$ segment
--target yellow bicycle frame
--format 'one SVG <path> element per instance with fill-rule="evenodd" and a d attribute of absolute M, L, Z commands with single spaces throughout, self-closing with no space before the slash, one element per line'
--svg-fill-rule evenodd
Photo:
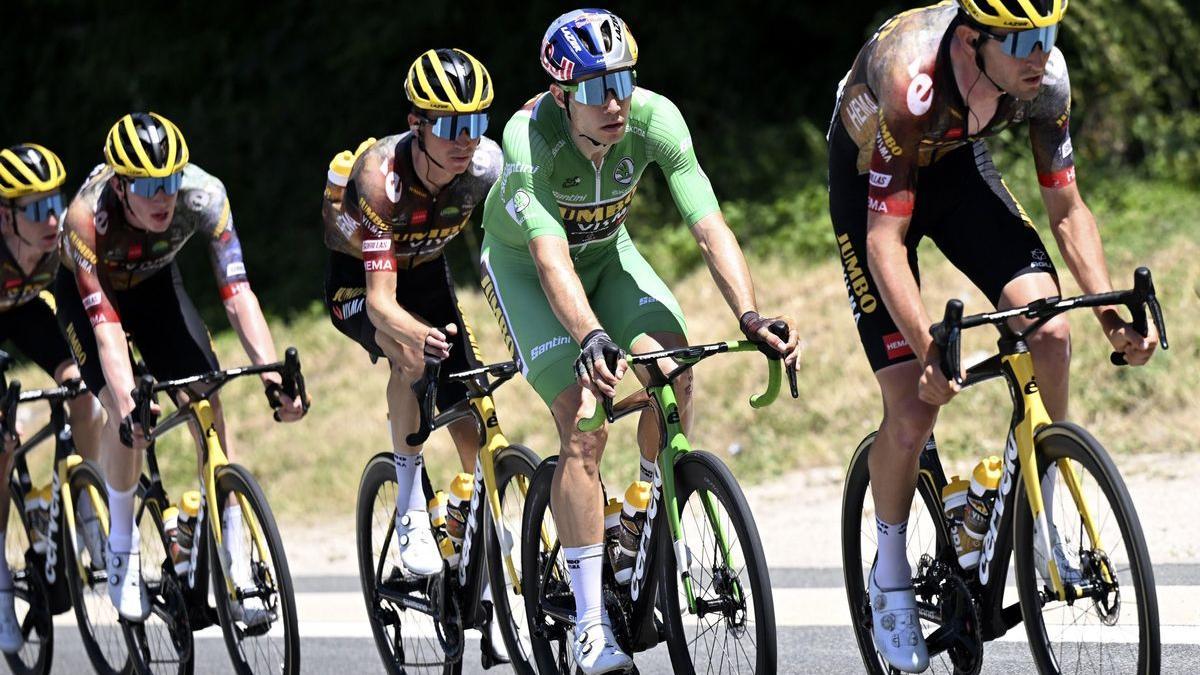
<path fill-rule="evenodd" d="M 1022 479 L 1034 520 L 1037 524 L 1045 551 L 1052 551 L 1050 534 L 1035 457 L 1035 436 L 1040 429 L 1052 423 L 1045 407 L 1034 375 L 1032 355 L 1028 352 L 1002 356 L 1002 361 L 1014 376 L 1022 398 L 1024 415 L 1012 431 L 1017 449 Z M 1068 460 L 1057 461 L 1058 469 L 1071 494 L 1094 550 L 1102 550 L 1103 546 L 1083 494 L 1079 478 Z M 1048 561 L 1053 588 L 1060 602 L 1066 600 L 1068 595 L 1060 575 L 1054 555 L 1050 555 Z M 1103 573 L 1108 576 L 1107 568 Z"/>
<path fill-rule="evenodd" d="M 233 583 L 230 568 L 231 562 L 223 544 L 223 534 L 220 514 L 224 511 L 218 500 L 215 476 L 217 468 L 230 464 L 221 444 L 215 425 L 215 416 L 210 403 L 206 398 L 188 404 L 192 419 L 198 426 L 203 436 L 204 458 L 201 479 L 205 497 L 206 509 L 209 514 L 209 524 L 215 543 L 226 586 L 226 590 L 231 600 L 238 603 L 237 588 Z M 269 553 L 257 519 L 249 516 L 248 520 L 252 539 L 261 559 L 265 560 L 269 558 Z M 239 494 L 238 499 L 243 514 L 254 514 L 244 497 Z"/>

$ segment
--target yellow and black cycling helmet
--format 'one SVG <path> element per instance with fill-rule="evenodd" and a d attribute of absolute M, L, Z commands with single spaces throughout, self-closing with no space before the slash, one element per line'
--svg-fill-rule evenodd
<path fill-rule="evenodd" d="M 1058 24 L 1066 13 L 1069 0 L 957 0 L 960 10 L 973 22 L 984 27 L 1020 30 L 1043 28 Z"/>
<path fill-rule="evenodd" d="M 27 195 L 52 191 L 62 186 L 66 178 L 66 172 L 62 161 L 55 153 L 40 145 L 32 143 L 24 143 L 0 150 L 0 198 L 14 200 Z"/>
<path fill-rule="evenodd" d="M 189 161 L 188 147 L 180 130 L 170 121 L 156 112 L 128 114 L 117 121 L 108 133 L 104 148 L 104 155 L 107 163 L 118 175 L 134 178 L 154 177 L 159 178 L 170 176 L 183 168 Z"/>
<path fill-rule="evenodd" d="M 414 107 L 422 110 L 458 113 L 480 113 L 489 107 L 493 99 L 492 80 L 487 70 L 480 61 L 463 50 L 455 49 L 430 49 L 419 56 L 409 68 L 405 83 L 406 96 Z"/>

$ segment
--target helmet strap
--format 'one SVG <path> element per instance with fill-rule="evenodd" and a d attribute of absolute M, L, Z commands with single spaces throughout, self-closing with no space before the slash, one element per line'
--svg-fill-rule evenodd
<path fill-rule="evenodd" d="M 608 147 L 608 145 L 601 142 L 584 133 L 580 132 L 578 135 L 591 143 L 595 147 Z M 564 95 L 564 99 L 566 114 L 569 121 L 571 121 L 570 104 L 571 97 Z"/>
<path fill-rule="evenodd" d="M 1003 93 L 1006 91 L 1001 86 L 994 81 L 987 72 L 983 57 L 979 39 L 977 39 L 974 47 L 975 55 L 975 62 L 981 74 L 999 91 Z"/>

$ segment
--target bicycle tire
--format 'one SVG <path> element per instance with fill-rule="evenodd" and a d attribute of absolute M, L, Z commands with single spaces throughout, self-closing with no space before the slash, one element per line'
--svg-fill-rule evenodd
<path fill-rule="evenodd" d="M 401 675 L 417 668 L 440 669 L 443 675 L 457 675 L 461 672 L 464 638 L 461 615 L 454 606 L 447 573 L 442 573 L 425 581 L 426 592 L 407 591 L 413 596 L 432 603 L 438 600 L 451 603 L 442 607 L 453 617 L 450 622 L 439 621 L 431 614 L 412 608 L 398 608 L 394 602 L 382 598 L 378 592 L 376 547 L 387 545 L 387 550 L 379 553 L 393 556 L 391 570 L 400 571 L 400 566 L 394 531 L 396 472 L 391 453 L 379 453 L 367 463 L 359 486 L 356 511 L 356 543 L 360 579 L 369 622 L 377 649 L 386 672 L 390 675 Z M 433 629 L 435 639 L 422 642 L 404 636 L 406 623 L 426 623 Z M 430 659 L 425 656 L 426 646 L 441 653 L 441 658 Z M 447 655 L 445 645 L 457 646 L 457 658 Z M 407 650 L 415 646 L 420 655 L 411 660 Z M 420 631 L 408 630 L 409 636 Z M 406 588 L 415 582 L 406 581 Z M 413 622 L 404 621 L 413 616 Z"/>
<path fill-rule="evenodd" d="M 85 460 L 68 470 L 68 484 L 75 511 L 76 541 L 68 541 L 68 529 L 63 527 L 61 549 L 66 557 L 66 574 L 74 613 L 82 642 L 91 664 L 99 675 L 122 675 L 132 669 L 128 647 L 115 610 L 107 594 L 103 555 L 97 560 L 93 560 L 91 551 L 86 545 L 82 513 L 78 510 L 85 499 L 90 499 L 93 489 L 104 511 L 97 512 L 93 504 L 93 512 L 101 521 L 100 536 L 107 532 L 107 489 L 100 470 L 89 460 Z M 82 565 L 86 578 L 82 578 L 78 572 Z M 102 552 L 107 544 L 102 540 L 99 545 Z"/>
<path fill-rule="evenodd" d="M 866 671 L 872 675 L 886 675 L 892 670 L 875 649 L 872 634 L 872 616 L 867 590 L 867 577 L 874 554 L 868 559 L 863 558 L 863 527 L 867 497 L 870 489 L 868 456 L 875 437 L 874 432 L 862 440 L 850 460 L 844 485 L 841 518 L 841 542 L 844 580 L 853 631 Z M 940 495 L 933 494 L 925 482 L 919 480 L 909 519 L 907 544 L 912 570 L 918 570 L 912 552 L 925 553 L 934 556 L 948 544 L 940 515 Z M 955 669 L 947 654 L 931 658 L 929 672 L 954 673 Z M 872 535 L 876 530 L 872 521 L 869 527 Z M 928 528 L 932 528 L 932 534 L 923 534 Z"/>
<path fill-rule="evenodd" d="M 190 675 L 194 672 L 195 649 L 187 607 L 181 584 L 176 576 L 162 517 L 162 506 L 155 500 L 144 499 L 150 485 L 149 480 L 143 475 L 138 485 L 135 527 L 139 527 L 143 592 L 150 596 L 150 616 L 143 622 L 120 621 L 128 644 L 133 672 L 145 675 L 164 675 L 171 673 Z M 145 519 L 148 512 L 150 516 L 149 526 Z"/>
<path fill-rule="evenodd" d="M 755 521 L 744 494 L 729 468 L 712 454 L 702 451 L 691 451 L 680 456 L 675 463 L 676 495 L 683 538 L 688 557 L 700 555 L 699 565 L 690 564 L 694 592 L 698 601 L 724 605 L 716 621 L 702 629 L 703 615 L 694 628 L 683 616 L 689 609 L 679 579 L 678 562 L 667 539 L 662 544 L 663 559 L 660 567 L 666 610 L 664 614 L 673 673 L 696 673 L 699 666 L 717 667 L 719 672 L 743 672 L 743 662 L 730 663 L 730 656 L 746 655 L 746 664 L 755 673 L 775 673 L 777 668 L 777 640 L 773 599 L 767 562 Z M 705 493 L 712 495 L 727 514 L 727 521 L 714 523 L 701 501 Z M 733 570 L 719 546 L 715 531 L 718 527 L 726 534 L 732 530 L 736 538 L 728 542 Z M 710 633 L 715 639 L 714 646 L 701 655 L 700 640 Z M 747 648 L 739 636 L 749 636 L 747 621 L 753 621 L 753 637 Z M 727 647 L 736 641 L 732 655 L 725 650 L 714 654 L 717 642 Z M 689 510 L 689 497 L 698 496 L 699 513 Z M 741 550 L 741 569 L 747 576 L 742 581 L 734 546 Z M 687 538 L 689 522 L 699 528 L 698 536 Z M 745 590 L 749 586 L 751 603 L 746 603 Z M 669 528 L 663 528 L 660 533 L 669 540 Z M 712 581 L 711 587 L 705 587 L 705 575 Z"/>
<path fill-rule="evenodd" d="M 501 555 L 501 538 L 521 542 L 520 522 L 524 511 L 525 496 L 540 459 L 532 450 L 522 445 L 514 444 L 498 451 L 495 462 L 495 475 L 501 509 L 505 510 L 510 520 L 500 519 L 505 522 L 515 519 L 517 526 L 516 536 L 506 524 L 503 533 L 498 533 L 492 519 L 487 517 L 486 540 L 487 544 L 486 555 L 493 599 L 493 621 L 502 621 L 501 629 L 513 670 L 520 675 L 535 675 L 528 639 L 528 625 L 523 598 L 513 593 Z M 513 553 L 514 564 L 521 564 L 519 549 Z M 519 581 L 520 570 L 519 566 L 517 572 Z M 518 490 L 514 494 L 508 490 Z"/>
<path fill-rule="evenodd" d="M 532 653 L 537 670 L 541 675 L 556 673 L 563 675 L 574 675 L 576 668 L 570 648 L 573 627 L 555 620 L 547 625 L 543 609 L 549 601 L 575 608 L 564 558 L 557 542 L 556 530 L 546 517 L 550 512 L 550 491 L 559 456 L 553 456 L 543 460 L 534 473 L 526 499 L 521 528 L 521 561 L 522 585 Z M 542 541 L 543 527 L 547 527 L 547 534 L 553 545 L 549 551 L 543 550 Z M 555 569 L 547 573 L 551 560 Z M 543 579 L 552 584 L 548 589 Z"/>
<path fill-rule="evenodd" d="M 244 522 L 243 529 L 249 539 L 244 549 L 251 557 L 250 573 L 255 584 L 254 591 L 264 595 L 252 601 L 263 606 L 251 609 L 268 612 L 270 617 L 264 625 L 252 627 L 237 619 L 226 588 L 223 566 L 220 562 L 224 552 L 219 550 L 210 524 L 207 540 L 214 599 L 225 643 L 235 670 L 241 675 L 265 675 L 269 673 L 296 675 L 300 672 L 300 643 L 294 589 L 281 537 L 265 494 L 249 470 L 239 464 L 227 464 L 215 468 L 217 503 L 225 506 L 230 495 L 239 495 L 243 508 L 243 519 L 252 515 L 265 541 L 253 542 L 254 527 Z M 282 649 L 278 648 L 269 630 L 277 625 L 282 627 Z M 265 545 L 270 561 L 263 561 L 257 544 Z M 251 655 L 246 648 L 247 638 L 254 640 L 255 651 Z M 209 518 L 221 518 L 223 514 L 211 514 Z M 245 506 L 250 506 L 251 514 L 245 513 Z"/>
<path fill-rule="evenodd" d="M 10 514 L 7 532 L 20 535 L 6 541 L 6 554 L 13 580 L 14 602 L 25 640 L 20 650 L 14 654 L 4 654 L 5 659 L 14 675 L 43 675 L 50 672 L 52 666 L 54 641 L 52 615 L 50 611 L 50 600 L 42 574 L 37 568 L 40 557 L 32 552 L 25 527 L 22 502 L 15 497 L 19 485 L 10 483 Z M 14 556 L 7 555 L 10 550 Z"/>
<path fill-rule="evenodd" d="M 1066 459 L 1092 477 L 1101 497 L 1107 501 L 1112 511 L 1112 516 L 1097 516 L 1093 520 L 1101 530 L 1114 520 L 1125 546 L 1125 563 L 1134 593 L 1134 607 L 1137 611 L 1137 655 L 1131 660 L 1127 652 L 1123 661 L 1114 665 L 1103 664 L 1090 668 L 1079 662 L 1064 668 L 1060 666 L 1059 657 L 1069 657 L 1073 651 L 1076 658 L 1110 655 L 1116 657 L 1122 646 L 1132 644 L 1127 642 L 1098 649 L 1063 649 L 1067 640 L 1057 643 L 1051 629 L 1047 626 L 1034 551 L 1034 525 L 1024 484 L 1018 480 L 1014 547 L 1018 593 L 1031 651 L 1040 672 L 1118 672 L 1157 673 L 1162 668 L 1158 610 L 1154 577 L 1144 536 L 1132 500 L 1124 482 L 1107 452 L 1086 430 L 1069 423 L 1056 423 L 1039 430 L 1035 445 L 1039 463 L 1039 476 L 1044 476 L 1049 466 L 1058 460 Z M 1086 615 L 1103 613 L 1116 622 L 1129 616 L 1120 583 L 1116 590 L 1116 612 L 1097 603 L 1096 599 L 1070 622 L 1071 629 L 1065 633 L 1083 635 L 1079 627 Z M 1095 561 L 1094 566 L 1080 565 L 1082 569 L 1119 571 L 1120 561 L 1107 553 L 1116 553 L 1112 548 L 1098 556 L 1091 549 L 1085 553 Z M 1062 536 L 1071 537 L 1058 516 L 1069 503 L 1072 510 L 1076 507 L 1069 492 L 1059 494 L 1056 489 L 1054 504 L 1057 513 L 1049 514 Z M 1100 541 L 1111 545 L 1114 533 L 1110 528 Z M 1078 540 L 1081 546 L 1086 537 L 1082 533 Z M 1056 609 L 1075 609 L 1074 604 Z M 1089 584 L 1095 577 L 1085 576 Z"/>

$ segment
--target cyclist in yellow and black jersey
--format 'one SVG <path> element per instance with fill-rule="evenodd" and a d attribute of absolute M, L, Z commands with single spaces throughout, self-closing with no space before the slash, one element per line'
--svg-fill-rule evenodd
<path fill-rule="evenodd" d="M 55 301 L 50 289 L 59 265 L 60 223 L 66 212 L 60 190 L 67 176 L 63 164 L 55 153 L 38 144 L 26 143 L 0 150 L 0 343 L 11 340 L 19 350 L 59 383 L 80 377 L 79 369 L 54 317 Z M 94 396 L 87 394 L 68 401 L 71 424 L 77 447 L 84 457 L 96 460 L 98 438 L 103 421 L 100 407 Z M 0 651 L 13 654 L 19 650 L 23 642 L 21 627 L 15 615 L 11 572 L 6 559 L 0 562 Z M 4 547 L 10 505 L 9 482 L 12 460 L 9 446 L 2 462 L 4 479 L 0 479 L 0 552 Z M 91 519 L 93 541 L 99 542 L 98 522 Z M 15 447 L 15 439 L 4 439 L 7 445 Z"/>

